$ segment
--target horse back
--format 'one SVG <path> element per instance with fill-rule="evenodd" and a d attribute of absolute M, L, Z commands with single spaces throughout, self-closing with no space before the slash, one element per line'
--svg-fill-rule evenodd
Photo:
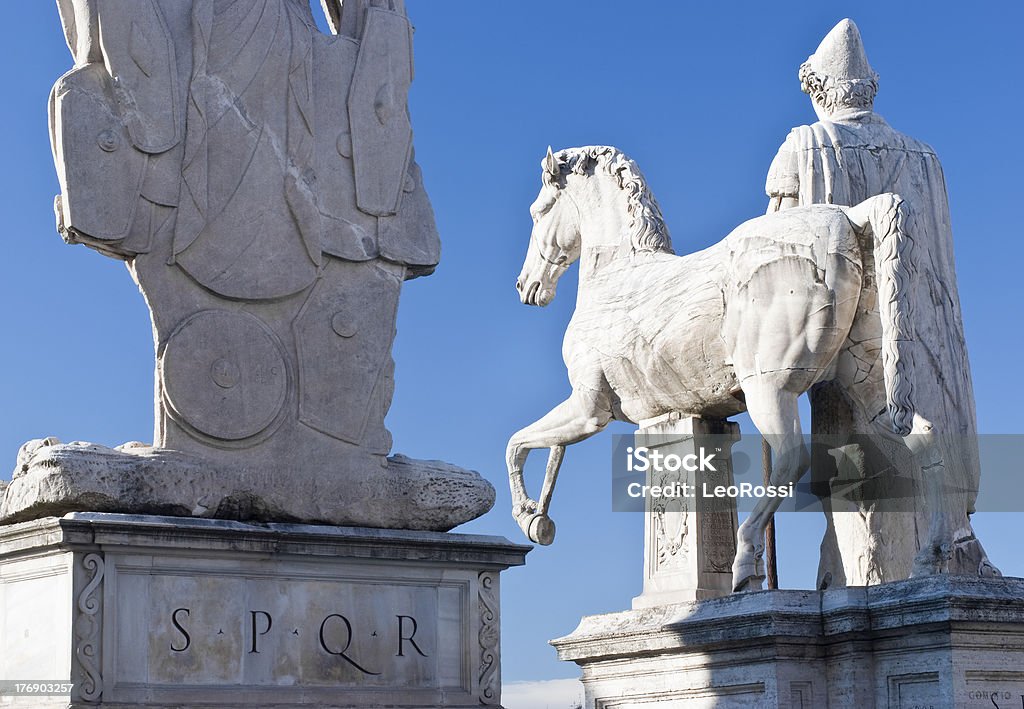
<path fill-rule="evenodd" d="M 723 333 L 740 381 L 755 374 L 774 373 L 787 378 L 787 388 L 804 391 L 816 382 L 834 378 L 836 360 L 844 345 L 856 317 L 864 282 L 864 264 L 860 237 L 840 206 L 814 205 L 786 210 L 744 222 L 726 238 L 730 252 L 729 281 L 725 290 L 726 314 Z"/>
<path fill-rule="evenodd" d="M 747 221 L 737 227 L 725 239 L 730 255 L 730 281 L 734 284 L 745 284 L 761 269 L 779 259 L 801 259 L 814 265 L 821 281 L 828 284 L 831 279 L 830 264 L 837 258 L 847 261 L 858 270 L 863 270 L 863 260 L 858 236 L 842 207 L 834 205 L 808 205 L 761 216 Z"/>

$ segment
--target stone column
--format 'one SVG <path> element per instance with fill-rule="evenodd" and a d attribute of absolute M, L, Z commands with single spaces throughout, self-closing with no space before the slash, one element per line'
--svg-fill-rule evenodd
<path fill-rule="evenodd" d="M 731 447 L 739 438 L 739 424 L 719 419 L 707 419 L 673 412 L 657 418 L 643 421 L 635 436 L 635 445 L 685 460 L 697 461 L 712 454 L 711 465 L 697 471 L 656 469 L 653 464 L 647 474 L 647 484 L 653 487 L 679 483 L 688 494 L 675 497 L 654 497 L 648 493 L 645 504 L 645 544 L 643 593 L 632 601 L 635 609 L 729 595 L 732 587 L 731 565 L 736 551 L 737 512 L 735 498 L 704 498 L 701 493 L 703 483 L 710 487 L 733 484 Z"/>

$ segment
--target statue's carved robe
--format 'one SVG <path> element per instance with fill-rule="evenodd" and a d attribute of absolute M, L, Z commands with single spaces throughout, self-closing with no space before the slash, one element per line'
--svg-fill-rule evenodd
<path fill-rule="evenodd" d="M 914 405 L 920 413 L 934 423 L 947 442 L 947 465 L 951 467 L 951 480 L 962 481 L 969 513 L 974 507 L 979 471 L 974 398 L 959 302 L 945 180 L 939 160 L 931 147 L 891 128 L 882 117 L 870 111 L 848 110 L 835 113 L 829 120 L 793 129 L 776 155 L 768 173 L 766 189 L 769 196 L 795 198 L 799 205 L 822 203 L 852 205 L 884 192 L 900 193 L 912 211 L 909 233 L 915 239 L 911 257 L 917 272 L 913 314 L 915 344 L 913 365 L 917 382 L 931 382 L 935 385 L 914 392 Z M 885 411 L 867 417 L 851 411 L 836 416 L 837 407 L 844 407 L 838 387 L 827 382 L 811 392 L 814 435 L 843 436 L 877 433 L 876 425 L 889 425 Z M 876 583 L 904 578 L 910 567 L 907 550 L 913 551 L 916 540 L 881 539 L 895 548 L 888 551 L 902 558 L 847 560 L 846 581 L 851 584 Z M 906 481 L 917 476 L 910 454 L 897 446 L 887 448 L 885 454 Z M 834 584 L 842 581 L 840 568 L 829 568 L 824 547 L 821 574 L 832 573 Z M 828 457 L 815 457 L 815 476 L 820 479 L 822 465 L 829 467 Z M 863 342 L 864 355 L 877 354 L 879 343 Z M 904 517 L 893 523 L 907 525 L 913 537 L 912 521 Z M 881 494 L 895 496 L 903 493 L 889 489 Z"/>
<path fill-rule="evenodd" d="M 358 46 L 346 38 L 326 38 L 313 26 L 307 7 L 290 0 L 197 0 L 193 12 L 193 65 L 188 110 L 183 198 L 179 211 L 174 250 L 178 264 L 203 285 L 228 298 L 273 299 L 296 293 L 313 283 L 321 263 L 321 251 L 358 262 L 382 255 L 402 265 L 430 268 L 436 263 L 438 252 L 431 214 L 427 214 L 429 228 L 407 229 L 401 234 L 406 243 L 378 245 L 377 218 L 357 211 L 353 201 L 349 209 L 331 209 L 342 190 L 354 195 L 353 185 L 319 184 L 320 172 L 329 178 L 336 164 L 351 157 L 351 149 L 339 144 L 350 133 L 344 105 Z M 313 82 L 320 64 L 338 70 L 324 82 Z M 418 195 L 410 198 L 405 211 L 416 211 Z"/>
<path fill-rule="evenodd" d="M 310 30 L 291 3 L 281 0 L 258 0 L 254 2 L 198 0 L 193 12 L 193 68 L 188 109 L 183 199 L 179 211 L 174 250 L 178 264 L 204 286 L 223 296 L 248 299 L 273 299 L 296 293 L 313 283 L 321 260 L 318 211 L 313 190 L 313 150 L 312 39 Z"/>
<path fill-rule="evenodd" d="M 441 251 L 433 215 L 414 157 L 406 97 L 412 77 L 412 35 L 405 13 L 365 0 L 346 3 L 340 35 L 325 35 L 316 27 L 308 0 L 68 0 L 59 5 L 76 66 L 56 84 L 51 103 L 51 128 L 62 194 L 57 203 L 60 228 L 65 237 L 126 261 L 151 306 L 158 357 L 155 445 L 235 458 L 246 456 L 297 467 L 296 449 L 310 469 L 341 465 L 339 455 L 376 460 L 391 449 L 384 421 L 394 388 L 391 353 L 401 281 L 433 271 Z"/>
<path fill-rule="evenodd" d="M 19 467 L 37 453 L 48 457 L 20 481 L 18 499 L 0 493 L 0 517 L 40 508 L 47 513 L 94 509 L 252 520 L 445 530 L 479 515 L 493 504 L 494 488 L 478 476 L 445 464 L 389 455 L 392 442 L 384 423 L 394 390 L 393 340 L 402 281 L 431 272 L 439 261 L 440 241 L 413 149 L 407 98 L 413 75 L 412 30 L 402 0 L 323 0 L 333 35 L 318 31 L 309 0 L 56 0 L 73 65 L 54 85 L 49 106 L 52 149 L 61 190 L 54 203 L 59 233 L 70 243 L 79 243 L 124 262 L 150 308 L 156 358 L 154 447 L 131 445 L 117 451 L 67 445 L 69 466 L 50 457 L 53 440 L 35 441 L 19 454 Z"/>

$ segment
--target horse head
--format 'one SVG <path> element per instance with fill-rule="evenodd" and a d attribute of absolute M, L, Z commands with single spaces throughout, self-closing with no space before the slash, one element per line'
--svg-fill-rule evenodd
<path fill-rule="evenodd" d="M 559 278 L 582 254 L 593 253 L 593 258 L 583 259 L 591 266 L 646 252 L 672 252 L 671 242 L 659 208 L 636 164 L 617 148 L 606 146 L 588 146 L 552 152 L 550 146 L 542 164 L 542 187 L 530 210 L 534 224 L 526 257 L 516 285 L 523 304 L 545 306 L 554 299 Z M 588 274 L 581 273 L 581 283 Z"/>
<path fill-rule="evenodd" d="M 530 208 L 533 226 L 526 258 L 516 284 L 523 304 L 545 306 L 555 297 L 557 283 L 562 274 L 580 257 L 580 211 L 571 196 L 566 196 L 560 184 L 562 167 L 565 163 L 553 154 L 550 146 L 542 163 L 543 173 L 540 193 Z M 558 154 L 564 156 L 565 150 Z"/>

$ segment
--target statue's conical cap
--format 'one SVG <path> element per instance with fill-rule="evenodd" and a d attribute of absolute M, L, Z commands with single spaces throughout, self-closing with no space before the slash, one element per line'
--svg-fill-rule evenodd
<path fill-rule="evenodd" d="M 855 23 L 847 18 L 839 22 L 824 38 L 808 62 L 816 73 L 832 77 L 839 80 L 868 80 L 876 76 L 867 59 L 860 33 Z"/>

